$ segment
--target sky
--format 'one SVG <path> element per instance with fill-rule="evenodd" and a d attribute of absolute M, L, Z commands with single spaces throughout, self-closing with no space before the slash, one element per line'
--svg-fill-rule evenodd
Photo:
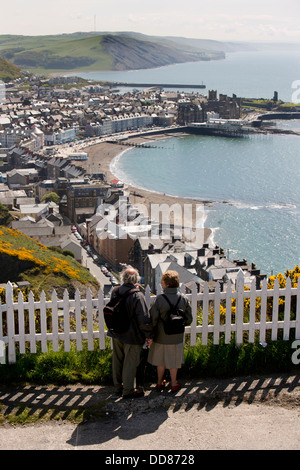
<path fill-rule="evenodd" d="M 227 41 L 265 41 L 300 42 L 300 0 L 160 0 L 6 0 L 2 0 L 0 34 L 42 35 L 66 33 L 96 31 L 131 31 L 143 33 L 147 35 L 170 36 L 182 36 L 192 38 L 212 39 Z"/>

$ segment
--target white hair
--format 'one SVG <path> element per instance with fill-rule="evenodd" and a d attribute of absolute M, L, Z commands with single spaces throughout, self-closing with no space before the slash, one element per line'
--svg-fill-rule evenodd
<path fill-rule="evenodd" d="M 140 278 L 138 271 L 134 268 L 130 266 L 127 266 L 121 273 L 121 280 L 122 280 L 124 284 L 135 284 L 139 282 Z"/>

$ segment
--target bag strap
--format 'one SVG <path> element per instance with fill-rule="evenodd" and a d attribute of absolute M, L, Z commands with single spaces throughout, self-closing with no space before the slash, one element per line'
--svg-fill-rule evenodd
<path fill-rule="evenodd" d="M 123 299 L 127 298 L 129 295 L 135 292 L 139 292 L 139 289 L 138 288 L 134 288 L 130 289 L 123 294 L 121 295 L 119 292 L 119 286 L 116 291 L 116 293 L 120 300 Z"/>
<path fill-rule="evenodd" d="M 181 295 L 178 296 L 178 300 L 177 300 L 176 304 L 172 304 L 166 294 L 162 294 L 162 295 L 167 301 L 170 307 L 175 307 L 175 309 L 178 305 L 181 299 Z"/>

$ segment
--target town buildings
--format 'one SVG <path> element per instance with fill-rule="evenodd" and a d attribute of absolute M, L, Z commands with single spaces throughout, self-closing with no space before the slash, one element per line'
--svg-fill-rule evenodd
<path fill-rule="evenodd" d="M 241 100 L 234 95 L 230 98 L 224 95 L 217 96 L 217 91 L 210 91 L 207 97 L 196 93 L 167 92 L 155 88 L 118 94 L 95 83 L 83 83 L 75 77 L 43 79 L 32 76 L 26 78 L 28 87 L 23 89 L 20 79 L 15 85 L 7 88 L 6 101 L 0 105 L 0 135 L 1 163 L 0 203 L 8 206 L 14 217 L 13 227 L 49 246 L 59 246 L 73 251 L 76 259 L 81 260 L 82 243 L 72 236 L 71 227 L 76 226 L 84 240 L 102 260 L 117 269 L 123 264 L 130 263 L 138 269 L 144 281 L 155 293 L 162 273 L 167 269 L 176 269 L 187 289 L 195 282 L 199 291 L 205 280 L 214 286 L 217 281 L 223 285 L 228 280 L 233 282 L 238 272 L 242 269 L 247 279 L 261 275 L 246 263 L 230 262 L 218 248 L 206 246 L 188 247 L 184 240 L 176 240 L 171 232 L 169 241 L 152 235 L 159 234 L 162 228 L 155 220 L 145 220 L 134 225 L 134 220 L 140 216 L 133 210 L 124 187 L 116 181 L 107 183 L 105 173 L 86 173 L 79 163 L 87 159 L 85 151 L 70 151 L 62 156 L 60 149 L 80 141 L 87 143 L 93 138 L 144 130 L 158 126 L 184 125 L 193 122 L 205 122 L 209 116 L 218 116 L 223 119 L 240 119 Z M 113 221 L 103 209 L 105 202 L 116 205 L 116 216 Z M 59 205 L 42 201 L 46 195 L 55 192 L 60 198 Z M 120 198 L 127 204 L 126 221 L 120 217 L 118 206 Z"/>

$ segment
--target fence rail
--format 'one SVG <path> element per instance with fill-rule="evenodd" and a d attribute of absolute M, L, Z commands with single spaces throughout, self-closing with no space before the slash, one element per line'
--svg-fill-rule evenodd
<path fill-rule="evenodd" d="M 195 347 L 197 340 L 205 345 L 211 337 L 215 345 L 219 344 L 221 335 L 227 344 L 232 340 L 233 334 L 237 344 L 241 344 L 245 341 L 252 343 L 258 339 L 262 344 L 268 340 L 275 341 L 280 337 L 284 340 L 290 340 L 292 333 L 294 339 L 300 339 L 300 282 L 297 287 L 292 287 L 290 279 L 287 280 L 285 289 L 279 288 L 279 282 L 277 278 L 273 289 L 267 289 L 267 280 L 263 281 L 261 289 L 257 290 L 254 282 L 249 290 L 245 290 L 243 276 L 238 276 L 236 288 L 232 289 L 231 282 L 221 291 L 218 283 L 214 292 L 210 292 L 208 284 L 204 284 L 203 292 L 197 292 L 196 285 L 186 295 L 191 303 L 193 318 L 192 324 L 185 328 L 185 334 L 190 336 L 190 345 Z M 5 346 L 8 363 L 15 363 L 17 347 L 20 354 L 24 354 L 28 344 L 31 353 L 37 353 L 37 343 L 40 343 L 42 352 L 47 352 L 50 341 L 54 351 L 58 351 L 60 343 L 63 342 L 65 351 L 70 351 L 70 342 L 75 340 L 77 351 L 82 350 L 83 341 L 87 340 L 88 350 L 93 350 L 97 341 L 99 349 L 105 349 L 106 328 L 102 311 L 109 298 L 104 298 L 103 291 L 99 290 L 97 298 L 93 298 L 90 289 L 86 293 L 86 297 L 82 299 L 77 289 L 73 300 L 65 290 L 62 300 L 58 298 L 56 292 L 53 292 L 51 300 L 47 300 L 43 291 L 38 302 L 31 291 L 26 300 L 20 291 L 15 301 L 12 283 L 6 284 L 5 303 L 0 303 L 0 345 Z M 156 295 L 152 295 L 149 286 L 144 290 L 148 307 L 156 300 Z M 184 285 L 180 288 L 184 293 Z M 158 290 L 157 295 L 162 292 Z"/>

